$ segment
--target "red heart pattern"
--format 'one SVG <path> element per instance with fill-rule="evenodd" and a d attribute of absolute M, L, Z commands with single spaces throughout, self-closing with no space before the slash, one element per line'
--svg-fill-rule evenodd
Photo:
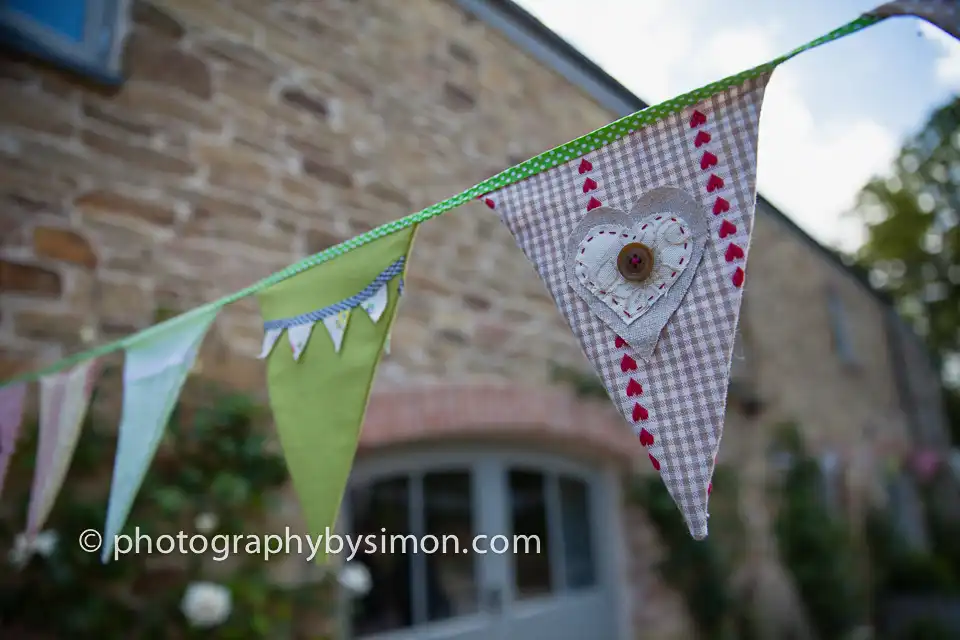
<path fill-rule="evenodd" d="M 591 197 L 587 205 L 586 209 L 588 212 L 603 205 L 596 197 Z"/>
<path fill-rule="evenodd" d="M 598 185 L 596 181 L 589 177 L 587 177 L 583 185 L 583 193 L 587 193 L 598 188 Z"/>
<path fill-rule="evenodd" d="M 631 397 L 641 395 L 643 392 L 642 385 L 635 380 L 631 378 L 627 386 L 626 391 L 626 396 Z"/>
<path fill-rule="evenodd" d="M 725 238 L 730 235 L 736 233 L 737 227 L 732 223 L 728 220 L 724 219 L 721 224 L 718 234 L 721 239 Z"/>
<path fill-rule="evenodd" d="M 495 204 L 493 200 L 489 198 L 485 198 L 484 203 L 491 209 L 495 209 Z"/>
<path fill-rule="evenodd" d="M 580 164 L 578 170 L 581 175 L 590 171 L 593 169 L 593 165 L 589 161 L 585 159 L 582 159 Z"/>
<path fill-rule="evenodd" d="M 639 438 L 640 444 L 645 447 L 653 445 L 654 441 L 654 437 L 645 428 L 640 431 Z"/>
<path fill-rule="evenodd" d="M 735 287 L 739 288 L 743 285 L 745 277 L 745 272 L 741 267 L 737 267 L 737 268 L 732 277 L 732 281 Z"/>
<path fill-rule="evenodd" d="M 714 154 L 708 151 L 705 151 L 701 159 L 700 164 L 701 169 L 704 170 L 717 165 L 718 159 Z"/>
<path fill-rule="evenodd" d="M 622 358 L 620 367 L 622 372 L 625 373 L 628 371 L 635 370 L 637 369 L 637 364 L 635 360 L 628 354 L 624 354 Z"/>
<path fill-rule="evenodd" d="M 650 460 L 653 467 L 656 471 L 660 471 L 661 467 L 660 463 L 652 454 L 648 454 L 648 456 Z"/>
<path fill-rule="evenodd" d="M 638 403 L 635 403 L 633 410 L 632 415 L 634 422 L 640 421 L 647 420 L 649 416 L 648 410 Z"/>
<path fill-rule="evenodd" d="M 744 253 L 743 249 L 736 244 L 732 242 L 727 248 L 725 255 L 726 262 L 732 262 L 736 260 L 744 258 Z"/>
<path fill-rule="evenodd" d="M 698 148 L 705 144 L 709 143 L 712 138 L 708 132 L 704 130 L 700 130 L 697 134 L 694 140 L 694 144 L 696 148 Z"/>
<path fill-rule="evenodd" d="M 623 338 L 618 335 L 615 339 L 615 347 L 619 349 L 625 347 L 627 344 Z"/>
<path fill-rule="evenodd" d="M 718 197 L 714 203 L 712 211 L 714 215 L 719 215 L 723 213 L 728 212 L 730 208 L 730 204 L 727 200 L 722 197 Z"/>
<path fill-rule="evenodd" d="M 705 115 L 696 109 L 692 114 L 690 120 L 690 127 L 695 128 L 702 125 L 706 123 L 707 119 Z"/>
<path fill-rule="evenodd" d="M 724 187 L 724 180 L 715 174 L 711 174 L 707 182 L 706 187 L 707 192 L 711 193 L 720 189 Z"/>

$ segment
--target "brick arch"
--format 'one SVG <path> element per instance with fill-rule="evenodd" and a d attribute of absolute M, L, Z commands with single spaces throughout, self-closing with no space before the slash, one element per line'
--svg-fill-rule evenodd
<path fill-rule="evenodd" d="M 572 393 L 559 389 L 537 389 L 500 386 L 458 386 L 433 385 L 414 389 L 384 391 L 372 394 L 360 440 L 360 453 L 399 445 L 461 440 L 517 441 L 578 452 L 582 455 L 599 456 L 624 465 L 631 465 L 642 450 L 622 418 L 608 402 L 580 399 Z"/>

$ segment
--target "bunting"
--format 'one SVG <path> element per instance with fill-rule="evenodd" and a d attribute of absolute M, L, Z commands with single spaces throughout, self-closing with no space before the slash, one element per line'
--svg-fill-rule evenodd
<path fill-rule="evenodd" d="M 258 294 L 265 323 L 264 353 L 267 360 L 267 376 L 270 401 L 285 457 L 311 534 L 320 535 L 334 526 L 354 457 L 373 379 L 395 314 L 403 276 L 414 237 L 415 226 L 380 239 L 318 267 L 306 271 Z M 275 337 L 278 330 L 291 336 L 289 346 Z M 326 557 L 318 554 L 317 563 L 323 563 Z"/>
<path fill-rule="evenodd" d="M 31 538 L 40 532 L 49 514 L 66 475 L 75 449 L 99 369 L 99 360 L 93 359 L 82 363 L 67 371 L 44 377 L 40 382 L 40 413 L 38 447 L 28 513 L 27 534 Z"/>
<path fill-rule="evenodd" d="M 8 466 L 13 455 L 21 426 L 26 392 L 26 384 L 20 383 L 0 388 L 0 496 L 2 492 Z"/>
<path fill-rule="evenodd" d="M 148 467 L 156 452 L 185 380 L 194 363 L 202 340 L 218 313 L 215 308 L 197 313 L 181 316 L 159 331 L 133 343 L 127 348 L 123 376 L 124 392 L 121 419 L 105 528 L 102 561 L 106 562 L 112 550 L 112 542 L 122 530 Z"/>
<path fill-rule="evenodd" d="M 334 524 L 355 451 L 372 381 L 382 353 L 387 352 L 416 228 L 422 223 L 478 198 L 497 213 L 534 266 L 606 388 L 682 512 L 694 538 L 706 537 L 710 483 L 723 430 L 728 377 L 753 227 L 758 119 L 766 85 L 775 67 L 801 53 L 856 32 L 894 15 L 917 15 L 960 39 L 960 4 L 953 0 L 894 0 L 785 55 L 638 112 L 510 168 L 453 197 L 315 254 L 245 289 L 129 337 L 68 357 L 42 370 L 14 377 L 0 385 L 0 492 L 21 426 L 27 382 L 40 380 L 40 434 L 27 529 L 34 533 L 43 526 L 66 475 L 88 403 L 100 356 L 125 350 L 123 407 L 105 529 L 104 562 L 126 520 L 204 336 L 222 307 L 257 294 L 265 322 L 260 359 L 266 363 L 270 401 L 290 472 L 312 534 L 318 535 Z"/>

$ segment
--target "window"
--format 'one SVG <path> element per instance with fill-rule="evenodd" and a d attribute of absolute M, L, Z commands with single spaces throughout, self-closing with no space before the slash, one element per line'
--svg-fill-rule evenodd
<path fill-rule="evenodd" d="M 477 535 L 473 507 L 473 480 L 469 471 L 445 471 L 388 477 L 354 488 L 350 494 L 355 536 L 372 536 L 378 541 L 386 534 L 387 553 L 379 553 L 363 544 L 355 559 L 366 566 L 372 576 L 372 588 L 353 610 L 352 626 L 355 634 L 361 636 L 408 628 L 420 624 L 472 613 L 478 610 L 475 558 L 472 554 L 457 554 L 452 544 L 433 554 L 413 553 L 413 542 L 404 540 L 405 536 L 434 536 L 441 542 L 445 536 L 456 535 L 461 544 L 467 544 Z"/>
<path fill-rule="evenodd" d="M 833 347 L 843 365 L 853 366 L 857 364 L 855 352 L 847 314 L 841 298 L 835 289 L 829 288 L 827 292 L 827 305 L 832 335 Z"/>
<path fill-rule="evenodd" d="M 119 81 L 122 47 L 129 17 L 130 0 L 3 0 L 0 4 L 0 41 L 8 46 L 42 58 L 105 82 L 114 83 Z"/>

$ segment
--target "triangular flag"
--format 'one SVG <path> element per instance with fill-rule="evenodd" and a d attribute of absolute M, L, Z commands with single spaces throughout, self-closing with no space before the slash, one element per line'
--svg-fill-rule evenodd
<path fill-rule="evenodd" d="M 496 210 L 535 267 L 615 403 L 631 427 L 682 512 L 693 537 L 706 538 L 708 493 L 722 432 L 731 357 L 737 325 L 754 212 L 757 137 L 760 109 L 769 73 L 734 86 L 682 111 L 668 115 L 596 150 L 495 192 Z"/>
<path fill-rule="evenodd" d="M 14 452 L 22 421 L 26 391 L 26 383 L 16 383 L 0 388 L 0 495 L 1 495 L 8 466 Z"/>
<path fill-rule="evenodd" d="M 386 286 L 382 286 L 367 300 L 360 305 L 374 323 L 378 322 L 383 313 L 386 309 L 388 301 L 388 294 Z"/>
<path fill-rule="evenodd" d="M 358 307 L 384 285 L 388 286 L 388 304 L 380 321 L 375 323 L 361 314 L 355 314 L 338 350 L 333 342 L 314 338 L 298 362 L 288 349 L 274 349 L 267 360 L 267 376 L 270 401 L 286 461 L 311 534 L 323 535 L 334 526 L 354 457 L 374 375 L 381 356 L 385 340 L 395 318 L 397 290 L 417 227 L 409 227 L 368 243 L 283 281 L 258 294 L 266 328 L 291 327 L 311 319 L 335 317 L 338 312 Z M 319 563 L 326 561 L 325 553 L 316 555 Z"/>
<path fill-rule="evenodd" d="M 335 352 L 339 353 L 350 317 L 350 309 L 338 311 L 335 315 L 325 316 L 322 321 L 333 343 Z"/>
<path fill-rule="evenodd" d="M 124 388 L 122 413 L 104 536 L 102 559 L 105 563 L 112 550 L 112 542 L 124 525 L 148 467 L 154 456 L 179 396 L 180 391 L 195 361 L 201 342 L 217 314 L 219 308 L 201 309 L 196 312 L 175 318 L 168 326 L 160 325 L 127 347 L 123 374 Z"/>
<path fill-rule="evenodd" d="M 288 339 L 290 343 L 294 360 L 298 361 L 306 348 L 315 323 L 311 321 L 306 323 L 292 326 L 287 329 Z"/>
<path fill-rule="evenodd" d="M 40 381 L 40 404 L 38 449 L 28 512 L 27 531 L 29 537 L 40 532 L 48 517 L 69 468 L 87 411 L 90 398 L 99 370 L 99 360 L 91 359 L 80 363 L 70 370 L 43 377 Z"/>
<path fill-rule="evenodd" d="M 281 328 L 276 328 L 272 329 L 265 330 L 261 352 L 258 357 L 258 359 L 265 359 L 270 353 L 283 331 Z"/>
<path fill-rule="evenodd" d="M 884 18 L 895 16 L 916 16 L 938 27 L 955 38 L 960 39 L 960 3 L 956 0 L 896 0 L 882 5 L 866 15 Z"/>

